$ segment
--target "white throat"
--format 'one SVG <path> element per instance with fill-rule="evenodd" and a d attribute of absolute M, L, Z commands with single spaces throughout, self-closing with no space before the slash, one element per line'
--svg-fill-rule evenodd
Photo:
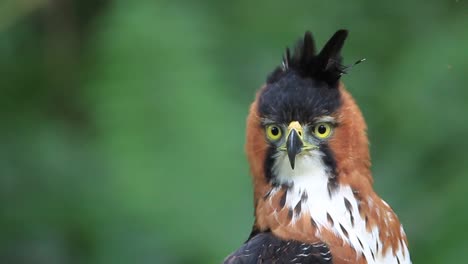
<path fill-rule="evenodd" d="M 307 191 L 310 194 L 314 194 L 319 198 L 324 195 L 328 196 L 328 186 L 329 174 L 326 167 L 323 163 L 322 158 L 322 153 L 316 150 L 307 153 L 298 155 L 296 158 L 295 169 L 293 170 L 286 155 L 282 153 L 277 158 L 273 166 L 273 172 L 276 176 L 276 178 L 280 184 L 286 183 L 287 184 L 291 184 L 303 191 Z"/>

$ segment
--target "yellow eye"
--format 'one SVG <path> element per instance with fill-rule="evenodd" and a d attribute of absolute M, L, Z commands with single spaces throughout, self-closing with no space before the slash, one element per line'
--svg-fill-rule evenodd
<path fill-rule="evenodd" d="M 327 123 L 320 123 L 313 127 L 313 132 L 317 138 L 323 139 L 327 138 L 331 135 L 332 129 L 332 127 Z"/>
<path fill-rule="evenodd" d="M 266 128 L 266 134 L 268 139 L 274 141 L 278 140 L 281 138 L 282 134 L 282 132 L 279 126 L 275 125 L 268 125 Z"/>

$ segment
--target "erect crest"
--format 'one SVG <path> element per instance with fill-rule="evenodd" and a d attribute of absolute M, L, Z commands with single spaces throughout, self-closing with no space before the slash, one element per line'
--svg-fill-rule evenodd
<path fill-rule="evenodd" d="M 282 64 L 282 71 L 294 70 L 304 77 L 309 77 L 317 80 L 321 80 L 334 87 L 341 76 L 345 71 L 347 67 L 341 64 L 342 58 L 340 53 L 348 34 L 348 30 L 338 30 L 328 41 L 322 50 L 317 55 L 313 38 L 311 32 L 307 31 L 304 36 L 303 40 L 300 40 L 297 44 L 293 54 L 291 55 L 289 48 L 287 48 Z"/>

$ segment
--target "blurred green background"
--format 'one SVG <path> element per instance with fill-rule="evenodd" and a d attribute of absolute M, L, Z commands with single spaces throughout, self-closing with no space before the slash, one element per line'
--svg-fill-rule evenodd
<path fill-rule="evenodd" d="M 67 263 L 219 263 L 248 237 L 253 219 L 252 188 L 243 149 L 246 114 L 256 90 L 279 62 L 286 46 L 291 46 L 307 30 L 312 30 L 320 47 L 339 28 L 349 28 L 350 35 L 343 52 L 346 64 L 364 57 L 368 60 L 354 68 L 343 80 L 358 102 L 368 122 L 376 190 L 397 212 L 406 229 L 414 263 L 468 263 L 468 205 L 466 191 L 468 187 L 468 90 L 465 83 L 468 70 L 468 5 L 466 0 L 422 1 L 265 1 L 220 1 L 2 0 L 0 4 L 0 199 L 0 263 L 56 264 Z"/>

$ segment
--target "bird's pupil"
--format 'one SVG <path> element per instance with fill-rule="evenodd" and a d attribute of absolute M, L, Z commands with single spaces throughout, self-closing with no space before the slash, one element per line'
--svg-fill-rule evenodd
<path fill-rule="evenodd" d="M 326 128 L 324 125 L 320 125 L 318 128 L 318 132 L 321 134 L 325 134 L 327 129 Z"/>
<path fill-rule="evenodd" d="M 279 129 L 276 127 L 271 127 L 271 132 L 273 136 L 277 136 L 279 133 Z"/>

